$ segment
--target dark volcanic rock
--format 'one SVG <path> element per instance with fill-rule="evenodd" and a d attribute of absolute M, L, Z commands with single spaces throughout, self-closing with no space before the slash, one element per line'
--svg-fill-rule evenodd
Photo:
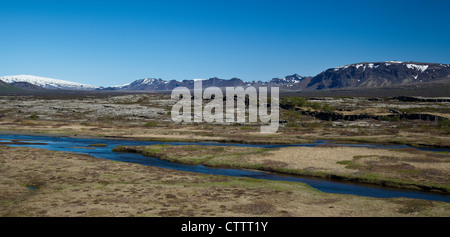
<path fill-rule="evenodd" d="M 390 98 L 389 99 L 393 100 L 397 100 L 407 102 L 450 102 L 450 98 L 427 98 L 421 97 L 403 96 L 399 96 Z"/>
<path fill-rule="evenodd" d="M 448 120 L 447 118 L 436 115 L 428 114 L 422 113 L 424 114 L 408 113 L 397 113 L 390 115 L 374 115 L 364 114 L 344 115 L 339 113 L 333 112 L 309 111 L 300 110 L 302 111 L 298 111 L 303 115 L 311 116 L 317 119 L 329 121 L 329 120 L 333 121 L 342 120 L 349 121 L 353 121 L 365 119 L 373 119 L 377 120 L 396 119 L 403 120 L 401 119 L 414 120 L 440 121 Z"/>

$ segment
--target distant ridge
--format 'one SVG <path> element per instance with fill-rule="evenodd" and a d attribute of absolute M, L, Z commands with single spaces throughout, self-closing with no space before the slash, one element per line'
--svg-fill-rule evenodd
<path fill-rule="evenodd" d="M 41 77 L 30 75 L 16 75 L 12 76 L 6 76 L 0 77 L 2 81 L 10 84 L 19 83 L 28 83 L 40 87 L 47 89 L 57 89 L 78 90 L 92 90 L 96 88 L 96 87 L 89 85 L 73 82 L 56 79 L 51 78 Z"/>
<path fill-rule="evenodd" d="M 249 86 L 253 86 L 257 87 L 264 86 L 277 86 L 282 88 L 291 89 L 296 89 L 303 88 L 312 77 L 303 77 L 296 74 L 280 78 L 273 78 L 271 81 L 267 82 L 258 81 L 246 82 L 238 78 L 226 79 L 222 79 L 215 77 L 207 79 L 197 79 L 178 81 L 175 80 L 167 81 L 161 79 L 151 78 L 140 79 L 128 84 L 121 86 L 117 86 L 105 88 L 100 88 L 97 90 L 107 90 L 130 91 L 152 91 L 171 90 L 177 87 L 185 87 L 189 89 L 194 89 L 194 82 L 197 80 L 202 80 L 202 85 L 204 88 L 213 86 L 218 87 L 235 87 L 240 86 L 244 87 Z"/>
<path fill-rule="evenodd" d="M 409 62 L 393 61 L 388 62 L 366 63 L 359 63 L 332 68 L 325 71 L 312 78 L 305 89 L 314 90 L 352 88 L 378 88 L 396 86 L 402 86 L 428 84 L 438 82 L 450 82 L 450 65 L 446 64 Z"/>

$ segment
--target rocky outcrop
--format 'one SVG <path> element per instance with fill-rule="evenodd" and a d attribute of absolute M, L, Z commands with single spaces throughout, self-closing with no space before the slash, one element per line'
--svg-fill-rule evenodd
<path fill-rule="evenodd" d="M 423 113 L 400 113 L 388 115 L 381 115 L 359 114 L 345 115 L 340 113 L 334 112 L 309 111 L 308 111 L 297 109 L 302 115 L 312 116 L 317 119 L 329 121 L 335 121 L 340 120 L 353 121 L 365 119 L 386 120 L 415 120 L 438 121 L 443 121 L 448 119 L 444 117 L 436 115 Z"/>
<path fill-rule="evenodd" d="M 437 98 L 431 98 L 421 97 L 403 96 L 399 96 L 390 98 L 388 99 L 392 100 L 397 100 L 407 102 L 450 102 L 450 97 L 448 98 L 441 98 L 443 97 Z"/>

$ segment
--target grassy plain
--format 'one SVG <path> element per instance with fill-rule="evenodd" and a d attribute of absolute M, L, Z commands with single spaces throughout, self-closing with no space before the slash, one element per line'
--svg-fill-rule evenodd
<path fill-rule="evenodd" d="M 83 155 L 32 148 L 0 146 L 0 216 L 12 216 L 16 217 L 27 216 L 122 216 L 145 217 L 170 216 L 205 216 L 209 217 L 228 216 L 277 216 L 281 217 L 298 216 L 449 216 L 450 207 L 447 203 L 399 198 L 393 199 L 383 199 L 323 193 L 301 183 L 270 181 L 199 174 L 105 160 Z"/>
<path fill-rule="evenodd" d="M 450 216 L 449 204 L 439 202 L 404 199 L 381 199 L 323 193 L 302 184 L 196 174 L 97 159 L 82 155 L 28 148 L 14 148 L 0 145 L 0 216 Z M 29 133 L 61 136 L 109 138 L 164 141 L 284 144 L 307 143 L 317 140 L 326 140 L 336 143 L 376 143 L 445 148 L 450 148 L 450 100 L 445 98 L 434 101 L 409 102 L 387 97 L 311 97 L 283 96 L 280 114 L 280 127 L 276 134 L 260 134 L 260 124 L 244 123 L 239 124 L 173 123 L 171 119 L 171 107 L 175 102 L 166 94 L 92 94 L 83 95 L 16 95 L 0 96 L 0 133 Z M 179 146 L 160 146 L 128 149 L 176 162 L 214 166 L 253 169 L 326 178 L 445 193 L 449 192 L 449 156 L 447 152 L 433 153 L 410 149 L 398 150 L 340 147 L 294 147 L 270 150 L 256 148 Z M 90 150 L 104 144 L 91 144 Z"/>

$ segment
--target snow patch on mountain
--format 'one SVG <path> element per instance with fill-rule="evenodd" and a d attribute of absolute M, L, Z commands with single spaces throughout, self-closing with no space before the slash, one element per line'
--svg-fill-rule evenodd
<path fill-rule="evenodd" d="M 364 72 L 367 68 L 371 69 L 375 69 L 381 66 L 381 64 L 379 63 L 360 63 L 358 64 L 346 65 L 333 68 L 334 71 L 338 71 L 342 69 L 346 69 L 351 67 L 355 67 L 358 71 L 361 67 Z M 401 61 L 388 61 L 384 63 L 385 66 L 389 66 L 395 64 L 401 64 L 405 65 L 408 69 L 414 69 L 419 71 L 423 73 L 424 72 L 429 68 L 429 65 L 422 65 L 409 63 L 405 63 Z"/>
<path fill-rule="evenodd" d="M 304 81 L 304 77 L 301 76 L 297 74 L 293 74 L 282 78 L 274 78 L 270 81 L 267 83 L 280 84 L 295 84 L 300 83 L 303 79 Z M 252 83 L 258 83 L 253 81 Z"/>
<path fill-rule="evenodd" d="M 421 71 L 422 73 L 427 70 L 429 66 L 428 65 L 424 65 L 410 64 L 406 64 L 406 66 L 410 69 L 415 69 Z"/>
<path fill-rule="evenodd" d="M 155 82 L 156 81 L 158 80 L 154 78 L 144 78 L 146 79 L 141 79 L 143 80 L 139 83 L 146 84 L 151 84 Z"/>
<path fill-rule="evenodd" d="M 83 90 L 94 89 L 97 87 L 90 85 L 73 82 L 56 79 L 51 78 L 41 77 L 30 75 L 14 75 L 12 76 L 6 76 L 0 77 L 0 81 L 1 80 L 8 83 L 23 82 L 25 82 L 38 86 L 48 89 L 72 89 Z"/>
<path fill-rule="evenodd" d="M 128 84 L 118 85 L 110 86 L 110 88 L 120 88 L 125 87 L 130 85 L 132 83 L 126 83 Z"/>
<path fill-rule="evenodd" d="M 339 71 L 341 69 L 346 69 L 350 67 L 350 65 L 345 65 L 343 66 L 342 66 L 334 68 L 334 71 Z"/>

